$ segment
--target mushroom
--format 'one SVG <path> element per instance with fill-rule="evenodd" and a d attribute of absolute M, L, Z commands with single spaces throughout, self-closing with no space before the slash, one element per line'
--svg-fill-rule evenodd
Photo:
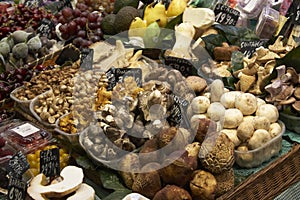
<path fill-rule="evenodd" d="M 235 102 L 235 107 L 241 111 L 243 115 L 250 115 L 254 113 L 256 111 L 257 107 L 257 102 L 256 98 L 253 94 L 249 93 L 242 93 L 242 94 L 236 97 Z"/>
<path fill-rule="evenodd" d="M 154 200 L 164 200 L 169 199 L 186 200 L 192 200 L 192 198 L 189 193 L 189 192 L 182 188 L 175 185 L 166 185 L 165 187 L 156 193 L 153 199 Z"/>
<path fill-rule="evenodd" d="M 239 146 L 241 142 L 238 137 L 237 134 L 237 130 L 235 129 L 222 129 L 221 132 L 227 135 L 232 142 L 233 142 L 235 147 Z"/>
<path fill-rule="evenodd" d="M 235 100 L 237 96 L 241 94 L 241 92 L 239 91 L 228 91 L 230 92 L 226 92 L 221 96 L 220 101 L 220 103 L 226 108 L 234 108 L 235 106 Z"/>
<path fill-rule="evenodd" d="M 283 81 L 282 82 L 286 83 L 287 82 L 291 82 L 293 84 L 297 84 L 299 81 L 299 77 L 295 69 L 296 68 L 290 67 L 289 66 L 286 70 L 286 73 L 282 76 L 279 78 Z"/>
<path fill-rule="evenodd" d="M 279 123 L 274 123 L 270 124 L 269 130 L 268 130 L 272 138 L 276 137 L 278 135 L 282 132 L 282 129 Z"/>
<path fill-rule="evenodd" d="M 254 149 L 256 149 L 263 146 L 266 143 L 272 139 L 272 138 L 268 131 L 263 129 L 259 129 L 255 131 L 250 139 L 249 138 L 248 144 L 249 148 L 253 150 Z"/>
<path fill-rule="evenodd" d="M 254 127 L 252 123 L 248 123 L 247 121 L 244 121 L 238 126 L 237 131 L 237 136 L 241 142 L 245 142 L 249 140 L 252 136 L 254 132 Z"/>
<path fill-rule="evenodd" d="M 297 101 L 293 103 L 292 106 L 293 108 L 299 112 L 300 112 L 300 101 Z"/>
<path fill-rule="evenodd" d="M 257 129 L 262 129 L 269 130 L 270 126 L 270 122 L 268 118 L 264 116 L 255 116 L 253 120 L 254 124 L 254 128 Z"/>
<path fill-rule="evenodd" d="M 201 114 L 206 113 L 207 110 L 210 105 L 210 101 L 207 97 L 203 96 L 198 96 L 196 97 L 192 100 L 191 105 L 190 103 L 193 113 L 197 114 Z"/>
<path fill-rule="evenodd" d="M 256 116 L 264 116 L 269 119 L 270 122 L 272 123 L 277 121 L 279 116 L 278 110 L 275 105 L 269 104 L 266 104 L 259 106 L 257 110 L 256 111 Z"/>
<path fill-rule="evenodd" d="M 212 102 L 219 102 L 221 97 L 224 92 L 224 84 L 222 80 L 218 79 L 214 80 L 210 85 L 211 101 Z"/>
<path fill-rule="evenodd" d="M 249 89 L 253 86 L 256 81 L 256 77 L 252 75 L 247 75 L 242 72 L 241 71 L 238 75 L 239 80 L 240 84 L 240 89 L 242 92 L 246 92 L 250 90 Z"/>
<path fill-rule="evenodd" d="M 225 110 L 224 119 L 224 123 L 223 127 L 225 128 L 229 128 L 229 129 L 238 127 L 243 120 L 243 116 L 242 112 L 238 109 L 234 108 L 230 108 L 230 109 Z"/>
<path fill-rule="evenodd" d="M 294 97 L 298 100 L 300 100 L 300 87 L 296 87 L 294 91 Z"/>
<path fill-rule="evenodd" d="M 74 166 L 65 166 L 67 167 L 63 168 L 60 174 L 63 180 L 62 181 L 55 184 L 47 185 L 44 184 L 48 181 L 46 181 L 46 177 L 43 173 L 39 174 L 32 179 L 28 188 L 27 187 L 27 192 L 29 196 L 36 200 L 45 200 L 49 198 L 54 197 L 58 198 L 63 197 L 77 190 L 81 185 L 83 181 L 84 174 L 82 169 L 78 167 Z M 44 197 L 46 196 L 47 198 Z"/>
<path fill-rule="evenodd" d="M 219 102 L 214 102 L 210 104 L 207 110 L 207 114 L 210 119 L 214 121 L 219 121 L 224 118 L 225 112 L 225 107 Z"/>
<path fill-rule="evenodd" d="M 67 200 L 76 200 L 80 199 L 89 200 L 94 200 L 95 198 L 95 190 L 90 186 L 88 184 L 82 183 L 79 188 L 75 191 L 74 195 L 71 196 L 66 199 Z"/>
<path fill-rule="evenodd" d="M 268 49 L 276 53 L 280 53 L 285 52 L 287 47 L 283 46 L 283 41 L 282 41 L 284 37 L 281 35 L 279 36 L 278 36 L 276 40 L 273 44 L 274 45 L 270 45 L 269 44 Z"/>

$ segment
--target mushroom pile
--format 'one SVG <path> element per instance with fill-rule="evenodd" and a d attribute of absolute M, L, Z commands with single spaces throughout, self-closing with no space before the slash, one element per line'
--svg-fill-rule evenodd
<path fill-rule="evenodd" d="M 192 127 L 198 127 L 197 137 L 204 139 L 206 135 L 199 132 L 199 121 L 204 122 L 212 127 L 211 122 L 217 123 L 217 129 L 228 136 L 234 144 L 236 150 L 246 152 L 252 151 L 258 149 L 282 133 L 283 128 L 278 122 L 279 113 L 276 107 L 272 104 L 268 104 L 263 100 L 250 93 L 246 93 L 239 91 L 228 91 L 224 89 L 223 81 L 215 79 L 209 87 L 210 91 L 203 95 L 195 97 L 192 102 L 189 109 L 189 114 Z M 255 162 L 255 160 L 266 160 L 271 158 L 265 154 L 263 154 L 261 159 L 259 156 L 248 158 L 244 161 L 248 163 Z M 266 151 L 273 155 L 279 152 L 281 148 L 281 143 L 273 147 L 269 147 Z"/>
<path fill-rule="evenodd" d="M 277 74 L 277 78 L 273 79 L 270 84 L 268 84 L 265 88 L 265 89 L 269 94 L 265 99 L 268 103 L 272 103 L 273 104 L 280 110 L 284 110 L 291 106 L 290 110 L 291 109 L 295 111 L 294 113 L 300 113 L 300 76 L 296 71 L 294 68 L 282 65 L 277 67 L 276 66 Z"/>

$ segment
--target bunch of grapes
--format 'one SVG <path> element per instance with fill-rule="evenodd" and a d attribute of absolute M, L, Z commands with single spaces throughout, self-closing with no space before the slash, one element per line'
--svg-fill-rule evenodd
<path fill-rule="evenodd" d="M 55 23 L 61 23 L 59 30 L 61 34 L 62 39 L 67 40 L 73 39 L 72 42 L 76 47 L 80 47 L 85 48 L 89 46 L 93 43 L 103 40 L 103 33 L 101 29 L 101 22 L 103 18 L 101 13 L 88 11 L 87 5 L 81 3 L 77 3 L 75 10 L 68 7 L 63 8 L 61 12 L 60 12 L 55 15 L 56 19 Z"/>
<path fill-rule="evenodd" d="M 98 11 L 105 11 L 107 13 L 112 13 L 114 8 L 114 0 L 79 0 L 76 2 L 81 3 L 82 3 L 88 6 L 88 10 L 92 12 L 93 11 L 97 10 Z"/>
<path fill-rule="evenodd" d="M 24 4 L 20 4 L 16 5 L 11 5 L 5 9 L 5 11 L 0 13 L 0 39 L 17 30 L 24 30 L 28 28 L 31 28 L 35 30 L 37 29 L 41 20 L 45 18 L 50 20 L 53 16 L 50 12 L 44 9 L 39 7 L 35 7 L 31 8 L 27 7 L 26 8 Z"/>

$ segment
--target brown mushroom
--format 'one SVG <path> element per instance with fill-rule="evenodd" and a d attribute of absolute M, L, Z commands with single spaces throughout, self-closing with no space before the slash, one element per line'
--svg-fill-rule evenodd
<path fill-rule="evenodd" d="M 293 103 L 292 106 L 293 108 L 299 112 L 300 112 L 300 101 L 297 101 Z"/>
<path fill-rule="evenodd" d="M 279 102 L 280 105 L 287 105 L 292 104 L 296 102 L 296 99 L 293 97 L 291 97 L 287 99 Z"/>
<path fill-rule="evenodd" d="M 281 80 L 286 83 L 286 82 L 290 82 L 289 81 L 293 84 L 297 84 L 299 79 L 298 75 L 295 69 L 291 67 L 288 67 L 286 71 L 286 75 L 285 73 L 282 77 L 281 75 Z"/>
<path fill-rule="evenodd" d="M 275 44 L 271 45 L 268 46 L 269 50 L 270 50 L 276 53 L 281 53 L 286 51 L 286 46 L 283 46 L 283 41 L 282 41 L 284 37 L 282 36 L 278 36 L 278 37 L 274 43 Z"/>
<path fill-rule="evenodd" d="M 300 87 L 296 87 L 294 93 L 294 97 L 299 100 L 300 98 Z"/>

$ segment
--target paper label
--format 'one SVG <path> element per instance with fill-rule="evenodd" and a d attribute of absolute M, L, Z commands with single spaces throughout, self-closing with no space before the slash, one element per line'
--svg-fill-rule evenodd
<path fill-rule="evenodd" d="M 40 129 L 28 123 L 26 123 L 24 124 L 12 129 L 12 131 L 13 131 L 23 137 L 26 137 L 30 135 L 39 131 Z"/>

